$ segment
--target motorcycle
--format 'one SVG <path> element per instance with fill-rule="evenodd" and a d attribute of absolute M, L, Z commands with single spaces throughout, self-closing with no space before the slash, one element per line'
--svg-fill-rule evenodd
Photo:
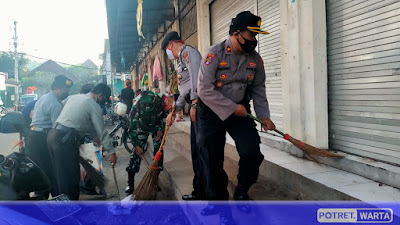
<path fill-rule="evenodd" d="M 131 154 L 134 149 L 134 147 L 132 141 L 129 136 L 129 118 L 126 113 L 126 104 L 120 102 L 118 103 L 117 103 L 114 109 L 114 113 L 118 116 L 118 121 L 116 125 L 113 129 L 109 134 L 112 139 L 113 139 L 113 143 L 114 147 L 124 145 L 124 148 Z M 122 129 L 121 137 L 117 135 L 116 136 L 117 132 L 121 129 Z"/>
<path fill-rule="evenodd" d="M 25 155 L 25 150 L 22 139 L 24 130 L 24 120 L 22 114 L 19 112 L 10 112 L 0 119 L 0 133 L 19 133 L 20 135 L 19 152 L 15 152 L 7 156 L 0 154 L 0 200 L 38 200 L 35 196 L 31 197 L 29 193 L 41 191 L 49 191 L 51 188 L 51 182 L 47 176 L 40 167 Z"/>

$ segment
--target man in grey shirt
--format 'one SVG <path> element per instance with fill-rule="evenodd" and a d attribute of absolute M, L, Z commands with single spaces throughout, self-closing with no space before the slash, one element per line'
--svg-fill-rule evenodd
<path fill-rule="evenodd" d="M 82 95 L 82 94 L 71 96 L 66 103 L 54 127 L 49 133 L 47 141 L 52 157 L 57 182 L 60 194 L 65 194 L 72 200 L 78 200 L 80 191 L 79 184 L 80 178 L 79 155 L 79 147 L 83 142 L 83 135 L 91 130 L 95 130 L 103 146 L 107 151 L 109 155 L 109 161 L 113 167 L 117 160 L 114 147 L 108 132 L 104 128 L 104 123 L 101 105 L 108 101 L 111 94 L 111 89 L 105 84 L 97 84 L 88 94 Z"/>
<path fill-rule="evenodd" d="M 198 50 L 190 46 L 185 45 L 179 36 L 177 32 L 173 31 L 166 35 L 162 43 L 162 50 L 165 50 L 170 60 L 178 59 L 179 69 L 178 67 L 179 89 L 180 94 L 176 102 L 176 106 L 174 114 L 171 112 L 167 119 L 167 125 L 171 126 L 175 120 L 176 113 L 183 109 L 185 105 L 185 101 L 186 97 L 191 105 L 190 113 L 191 119 L 191 130 L 190 134 L 191 140 L 191 148 L 192 164 L 194 173 L 193 186 L 193 190 L 191 194 L 182 195 L 183 200 L 203 200 L 205 195 L 204 190 L 203 168 L 197 145 L 197 133 L 198 133 L 196 121 L 196 110 L 198 98 L 197 93 L 197 87 L 198 73 L 200 65 L 201 56 Z"/>
<path fill-rule="evenodd" d="M 222 42 L 212 47 L 208 50 L 204 59 L 201 63 L 199 75 L 198 94 L 201 100 L 198 110 L 200 137 L 198 142 L 206 170 L 205 172 L 207 185 L 206 192 L 208 200 L 228 200 L 229 194 L 227 190 L 228 177 L 223 168 L 225 139 L 226 131 L 234 139 L 240 159 L 239 163 L 238 182 L 233 198 L 237 200 L 249 200 L 247 193 L 252 184 L 257 181 L 260 165 L 264 158 L 260 150 L 260 138 L 256 129 L 254 121 L 246 117 L 250 109 L 250 102 L 252 98 L 257 116 L 266 123 L 265 130 L 272 130 L 276 127 L 270 118 L 268 102 L 266 97 L 264 65 L 260 56 L 254 49 L 257 45 L 256 34 L 267 34 L 260 29 L 261 23 L 261 18 L 246 11 L 238 14 L 232 21 L 229 32 L 229 37 Z M 209 215 L 215 213 L 215 210 L 203 210 L 202 214 Z"/>
<path fill-rule="evenodd" d="M 68 95 L 73 83 L 70 79 L 62 75 L 60 75 L 55 77 L 51 87 L 51 91 L 40 98 L 36 103 L 33 112 L 31 127 L 31 131 L 28 138 L 28 144 L 29 148 L 28 155 L 47 175 L 52 183 L 52 196 L 56 196 L 58 193 L 53 171 L 53 164 L 52 166 L 50 155 L 47 144 L 47 133 L 52 128 L 61 112 L 63 106 L 61 101 L 65 99 Z M 41 193 L 35 193 L 37 197 L 47 199 L 49 195 L 49 191 L 44 191 Z"/>

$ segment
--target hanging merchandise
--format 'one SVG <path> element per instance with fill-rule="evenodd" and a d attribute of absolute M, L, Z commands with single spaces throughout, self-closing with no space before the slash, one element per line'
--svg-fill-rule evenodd
<path fill-rule="evenodd" d="M 142 25 L 143 21 L 142 22 L 143 16 L 143 0 L 138 0 L 137 15 L 136 14 L 137 23 L 137 27 L 138 35 L 142 37 L 143 37 L 144 40 L 145 38 L 141 30 Z"/>
<path fill-rule="evenodd" d="M 153 70 L 153 81 L 157 78 L 159 79 L 157 80 L 162 80 L 163 77 L 161 69 L 161 64 L 158 56 L 156 56 L 154 61 Z"/>
<path fill-rule="evenodd" d="M 143 86 L 148 84 L 148 76 L 146 72 L 145 72 L 143 77 L 142 80 L 141 85 Z"/>

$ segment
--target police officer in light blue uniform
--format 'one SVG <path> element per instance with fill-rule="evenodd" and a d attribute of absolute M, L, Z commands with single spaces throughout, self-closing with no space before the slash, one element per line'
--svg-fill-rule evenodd
<path fill-rule="evenodd" d="M 28 140 L 29 148 L 28 155 L 47 175 L 52 183 L 53 188 L 51 192 L 53 197 L 59 194 L 54 175 L 54 168 L 52 164 L 50 152 L 49 153 L 47 142 L 47 132 L 53 127 L 63 108 L 62 101 L 68 97 L 71 88 L 73 84 L 72 80 L 62 75 L 57 75 L 54 80 L 51 87 L 51 91 L 40 98 L 36 103 L 34 107 L 30 131 Z M 48 198 L 49 193 L 35 193 L 39 199 L 39 197 Z"/>
<path fill-rule="evenodd" d="M 197 85 L 199 66 L 200 68 L 201 55 L 198 50 L 190 46 L 184 44 L 177 32 L 174 31 L 167 34 L 162 43 L 162 49 L 165 50 L 170 60 L 178 59 L 179 68 L 178 68 L 179 90 L 180 94 L 176 102 L 176 107 L 175 112 L 180 111 L 185 106 L 186 100 L 191 106 L 190 110 L 191 122 L 191 131 L 190 135 L 191 139 L 191 150 L 192 162 L 194 173 L 193 186 L 193 190 L 191 194 L 183 195 L 182 200 L 201 200 L 205 198 L 205 192 L 204 194 L 205 185 L 203 179 L 203 167 L 200 158 L 200 154 L 197 145 L 197 134 L 198 134 L 196 113 L 198 97 L 197 92 Z M 176 113 L 171 113 L 167 119 L 167 125 L 171 125 L 175 120 Z"/>
<path fill-rule="evenodd" d="M 261 30 L 261 18 L 246 11 L 238 14 L 232 21 L 227 39 L 209 49 L 201 63 L 198 84 L 198 93 L 200 100 L 198 112 L 200 133 L 198 143 L 205 163 L 206 189 L 206 197 L 210 200 L 228 200 L 229 195 L 227 189 L 228 177 L 223 168 L 225 137 L 227 131 L 234 140 L 240 157 L 239 165 L 238 182 L 234 195 L 234 200 L 249 200 L 247 193 L 252 184 L 256 182 L 259 172 L 259 167 L 264 158 L 259 148 L 260 140 L 254 121 L 246 117 L 250 109 L 250 100 L 252 99 L 257 116 L 266 123 L 265 130 L 272 130 L 276 127 L 270 118 L 268 101 L 266 97 L 264 64 L 260 56 L 254 49 L 257 45 L 256 34 L 268 34 Z M 205 215 L 215 213 L 212 208 L 206 209 L 201 213 Z"/>

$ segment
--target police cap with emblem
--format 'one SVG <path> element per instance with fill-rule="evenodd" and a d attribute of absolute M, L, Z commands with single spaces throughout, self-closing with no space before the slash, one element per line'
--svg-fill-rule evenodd
<path fill-rule="evenodd" d="M 230 34 L 238 30 L 247 30 L 251 32 L 262 34 L 269 34 L 268 32 L 261 30 L 261 18 L 253 14 L 249 11 L 243 11 L 238 14 L 234 19 L 233 17 L 230 27 Z"/>
<path fill-rule="evenodd" d="M 59 75 L 55 77 L 51 87 L 53 89 L 64 88 L 68 88 L 72 87 L 73 83 L 73 81 L 67 77 L 63 75 Z"/>
<path fill-rule="evenodd" d="M 172 31 L 167 34 L 162 42 L 161 47 L 162 50 L 165 50 L 170 41 L 181 41 L 181 39 L 179 35 L 176 31 Z"/>

